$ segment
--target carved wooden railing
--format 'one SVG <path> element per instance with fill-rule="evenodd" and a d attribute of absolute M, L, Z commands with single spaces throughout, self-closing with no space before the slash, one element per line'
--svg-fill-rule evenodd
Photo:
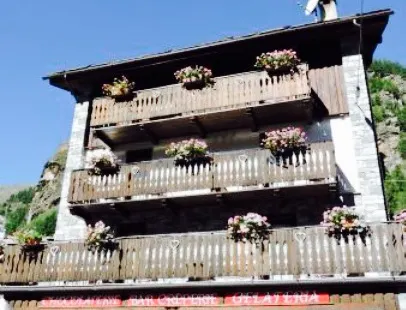
<path fill-rule="evenodd" d="M 133 100 L 125 102 L 116 102 L 108 97 L 98 98 L 93 101 L 90 126 L 121 125 L 153 118 L 161 118 L 174 116 L 200 114 L 255 106 L 260 104 L 264 101 L 269 104 L 305 99 L 310 97 L 311 90 L 309 84 L 307 74 L 307 65 L 300 65 L 298 73 L 271 76 L 263 71 L 246 73 L 215 78 L 213 87 L 207 87 L 201 90 L 185 90 L 180 83 L 158 88 L 136 91 Z"/>
<path fill-rule="evenodd" d="M 133 165 L 123 165 L 118 174 L 105 176 L 90 176 L 87 170 L 81 170 L 73 171 L 71 178 L 71 184 L 68 199 L 69 203 L 79 203 L 100 202 L 104 199 L 111 199 L 125 197 L 132 197 L 139 200 L 168 196 L 168 194 L 182 196 L 193 190 L 199 190 L 209 192 L 214 190 L 218 191 L 227 191 L 232 187 L 239 189 L 243 187 L 263 185 L 272 188 L 321 183 L 331 183 L 335 181 L 336 173 L 333 142 L 313 143 L 304 157 L 302 153 L 297 157 L 293 154 L 292 165 L 275 162 L 268 150 L 255 149 L 218 153 L 213 154 L 214 163 L 210 166 L 195 166 L 187 168 L 175 167 L 173 159 L 164 159 L 138 163 Z"/>
<path fill-rule="evenodd" d="M 281 275 L 292 275 L 296 277 L 306 277 L 316 275 L 344 275 L 363 276 L 368 272 L 389 272 L 398 273 L 406 271 L 405 249 L 402 238 L 403 225 L 395 223 L 371 224 L 371 235 L 363 239 L 359 236 L 350 237 L 348 241 L 339 241 L 326 235 L 325 228 L 315 227 L 276 229 L 271 231 L 268 240 L 263 241 L 263 247 L 247 243 L 237 243 L 227 238 L 225 232 L 146 236 L 119 239 L 116 250 L 93 254 L 80 242 L 47 244 L 43 251 L 34 256 L 23 255 L 18 245 L 5 245 L 5 259 L 0 265 L 0 284 L 59 281 L 134 280 L 148 279 L 153 280 L 176 278 L 198 278 L 202 280 L 214 278 L 220 281 L 226 277 L 233 276 L 262 279 L 281 279 Z"/>

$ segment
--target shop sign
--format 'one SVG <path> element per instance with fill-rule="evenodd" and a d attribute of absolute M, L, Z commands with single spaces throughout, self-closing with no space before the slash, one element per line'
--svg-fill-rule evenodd
<path fill-rule="evenodd" d="M 128 306 L 158 307 L 163 307 L 202 306 L 216 306 L 221 304 L 221 299 L 215 294 L 182 294 L 162 294 L 154 296 L 155 295 L 138 295 L 132 296 L 128 302 Z"/>
<path fill-rule="evenodd" d="M 119 296 L 96 296 L 92 297 L 72 297 L 60 298 L 56 299 L 50 298 L 42 300 L 39 307 L 48 308 L 92 308 L 96 307 L 101 308 L 118 307 L 122 305 L 122 301 Z"/>
<path fill-rule="evenodd" d="M 119 296 L 74 297 L 58 298 L 49 298 L 41 301 L 40 307 L 45 308 L 99 308 L 122 307 L 190 307 L 241 306 L 294 306 L 309 305 L 328 304 L 330 303 L 328 294 L 312 292 L 240 292 L 232 294 L 227 294 L 223 297 L 216 294 L 184 294 L 180 293 L 170 294 L 161 294 L 157 295 L 147 294 L 133 295 L 130 299 L 123 302 Z"/>
<path fill-rule="evenodd" d="M 329 304 L 329 295 L 312 292 L 293 292 L 255 293 L 249 292 L 247 293 L 236 293 L 232 295 L 228 295 L 225 297 L 224 304 L 228 306 L 287 306 L 322 304 Z"/>

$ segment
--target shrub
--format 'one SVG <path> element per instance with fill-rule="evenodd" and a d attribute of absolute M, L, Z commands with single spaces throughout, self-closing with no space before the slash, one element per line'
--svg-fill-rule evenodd
<path fill-rule="evenodd" d="M 405 67 L 398 63 L 387 60 L 375 60 L 371 65 L 369 69 L 369 70 L 374 72 L 378 77 L 384 77 L 392 74 L 396 75 L 400 75 L 402 78 L 406 78 L 406 67 Z"/>
<path fill-rule="evenodd" d="M 33 187 L 31 187 L 20 191 L 15 194 L 11 195 L 9 199 L 6 202 L 10 203 L 15 202 L 20 202 L 24 204 L 28 204 L 31 203 L 35 193 L 35 188 Z"/>
<path fill-rule="evenodd" d="M 400 128 L 400 130 L 405 132 L 406 130 L 406 107 L 403 107 L 397 114 L 399 124 Z"/>
<path fill-rule="evenodd" d="M 41 235 L 46 236 L 51 236 L 55 233 L 57 217 L 57 210 L 55 209 L 51 209 L 39 215 L 35 218 L 29 223 L 28 227 L 31 228 L 37 232 Z"/>
<path fill-rule="evenodd" d="M 8 234 L 10 234 L 14 232 L 19 228 L 25 223 L 26 217 L 28 210 L 28 206 L 24 205 L 23 205 L 19 207 L 7 214 L 6 219 L 6 224 L 5 226 L 7 235 Z"/>
<path fill-rule="evenodd" d="M 400 138 L 398 146 L 398 151 L 399 151 L 402 158 L 406 160 L 406 133 L 402 133 L 400 136 Z M 406 187 L 406 184 L 405 185 Z"/>
<path fill-rule="evenodd" d="M 406 176 L 403 172 L 400 166 L 397 166 L 391 173 L 386 175 L 385 182 L 385 186 L 386 198 L 388 203 L 388 207 L 391 215 L 395 214 L 399 211 L 405 208 L 406 204 Z"/>
<path fill-rule="evenodd" d="M 369 79 L 369 85 L 371 93 L 378 93 L 382 91 L 385 91 L 391 94 L 398 100 L 401 96 L 401 92 L 397 85 L 391 80 L 381 78 L 377 77 L 373 77 Z"/>
<path fill-rule="evenodd" d="M 381 122 L 385 120 L 385 116 L 386 116 L 384 108 L 381 106 L 372 106 L 373 117 L 377 123 Z"/>

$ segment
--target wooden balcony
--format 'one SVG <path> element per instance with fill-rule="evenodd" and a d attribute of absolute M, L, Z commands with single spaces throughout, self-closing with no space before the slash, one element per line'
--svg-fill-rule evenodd
<path fill-rule="evenodd" d="M 36 256 L 29 256 L 22 253 L 18 245 L 6 245 L 4 262 L 0 264 L 0 283 L 4 284 L 61 281 L 60 286 L 72 281 L 97 281 L 120 282 L 124 280 L 143 283 L 164 280 L 176 279 L 176 283 L 193 280 L 208 280 L 223 281 L 231 277 L 239 277 L 252 280 L 281 280 L 286 277 L 311 279 L 323 276 L 339 276 L 345 281 L 345 276 L 365 276 L 368 272 L 397 274 L 406 271 L 405 248 L 403 244 L 403 225 L 395 223 L 382 223 L 371 225 L 371 235 L 363 239 L 357 236 L 346 241 L 339 241 L 326 235 L 325 228 L 319 227 L 285 228 L 272 230 L 267 241 L 266 239 L 261 247 L 250 243 L 237 243 L 227 238 L 225 232 L 197 233 L 130 237 L 119 239 L 117 250 L 92 254 L 82 242 L 62 243 L 53 243 L 45 245 L 45 249 Z"/>
<path fill-rule="evenodd" d="M 99 205 L 132 201 L 132 205 L 138 203 L 144 207 L 150 204 L 159 203 L 163 200 L 172 200 L 178 204 L 197 196 L 200 201 L 213 199 L 220 194 L 235 196 L 241 195 L 258 197 L 268 190 L 279 190 L 292 187 L 302 187 L 304 191 L 310 191 L 309 186 L 315 185 L 328 187 L 336 182 L 336 171 L 333 142 L 328 142 L 311 144 L 310 149 L 305 155 L 293 156 L 292 165 L 277 163 L 268 150 L 252 149 L 212 154 L 215 162 L 210 166 L 193 166 L 188 169 L 179 167 L 175 167 L 173 159 L 164 159 L 137 163 L 136 165 L 124 165 L 116 175 L 102 176 L 90 176 L 86 170 L 79 170 L 72 173 L 70 189 L 68 199 L 73 208 L 80 206 Z"/>
<path fill-rule="evenodd" d="M 209 132 L 240 128 L 251 128 L 255 129 L 260 126 L 274 122 L 283 122 L 301 120 L 308 118 L 312 105 L 310 104 L 311 92 L 307 74 L 307 66 L 302 65 L 297 73 L 271 76 L 263 71 L 250 72 L 229 76 L 215 78 L 213 87 L 207 87 L 201 90 L 185 90 L 180 83 L 159 88 L 142 90 L 135 92 L 133 100 L 125 102 L 116 102 L 110 98 L 97 98 L 93 102 L 90 124 L 94 129 L 95 134 L 105 142 L 113 146 L 117 144 L 138 141 L 151 141 L 155 142 L 161 139 L 193 134 L 204 135 Z"/>

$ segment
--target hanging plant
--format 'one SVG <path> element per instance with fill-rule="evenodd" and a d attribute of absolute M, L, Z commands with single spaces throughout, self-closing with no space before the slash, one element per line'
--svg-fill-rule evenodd
<path fill-rule="evenodd" d="M 349 208 L 345 206 L 341 207 L 336 206 L 331 209 L 324 212 L 323 215 L 323 222 L 321 222 L 321 225 L 326 227 L 326 231 L 329 236 L 333 236 L 339 239 L 343 236 L 346 240 L 349 235 L 359 235 L 364 238 L 370 231 L 369 227 L 364 224 L 360 219 L 359 215 L 358 215 L 353 208 Z"/>
<path fill-rule="evenodd" d="M 293 165 L 293 154 L 297 155 L 296 156 L 296 165 L 299 165 L 299 155 L 302 154 L 303 156 L 303 163 L 305 163 L 305 155 L 307 151 L 308 147 L 306 143 L 307 139 L 307 135 L 301 128 L 297 127 L 287 127 L 281 129 L 265 132 L 265 138 L 261 141 L 261 146 L 266 149 L 269 149 L 275 157 L 277 164 L 281 164 L 280 163 L 281 158 L 285 167 L 287 165 L 285 160 L 289 159 L 289 165 Z"/>
<path fill-rule="evenodd" d="M 121 79 L 115 78 L 112 84 L 105 84 L 102 86 L 103 94 L 104 94 L 113 98 L 119 99 L 120 98 L 126 98 L 131 96 L 133 88 L 134 90 L 135 83 L 130 81 L 124 76 L 123 75 Z"/>
<path fill-rule="evenodd" d="M 114 234 L 110 227 L 105 225 L 101 220 L 94 225 L 94 227 L 88 224 L 86 240 L 85 241 L 85 245 L 87 246 L 88 250 L 94 253 L 99 251 L 108 250 L 113 250 L 116 246 L 114 239 Z"/>
<path fill-rule="evenodd" d="M 394 221 L 395 221 L 399 223 L 403 224 L 404 232 L 406 232 L 406 209 L 403 209 L 393 217 Z"/>
<path fill-rule="evenodd" d="M 183 83 L 183 87 L 189 90 L 194 89 L 201 89 L 208 85 L 212 84 L 212 72 L 210 69 L 200 66 L 193 67 L 189 66 L 174 73 L 176 79 L 181 83 Z"/>
<path fill-rule="evenodd" d="M 111 150 L 107 149 L 96 149 L 88 152 L 87 155 L 86 164 L 89 168 L 89 173 L 92 175 L 103 175 L 114 174 L 118 172 L 119 170 L 118 158 L 116 156 Z"/>
<path fill-rule="evenodd" d="M 269 72 L 294 72 L 297 66 L 300 62 L 300 60 L 297 56 L 296 52 L 291 49 L 287 50 L 286 49 L 280 51 L 276 50 L 273 52 L 262 53 L 259 57 L 258 55 L 256 62 L 254 66 L 259 69 L 265 70 Z"/>
<path fill-rule="evenodd" d="M 227 235 L 228 233 L 229 238 L 237 242 L 244 242 L 248 241 L 252 243 L 259 243 L 266 239 L 268 239 L 270 231 L 270 225 L 267 221 L 267 217 L 260 215 L 256 213 L 248 213 L 242 216 L 238 215 L 230 218 L 228 220 Z"/>
<path fill-rule="evenodd" d="M 206 142 L 202 140 L 192 138 L 192 139 L 182 141 L 175 143 L 174 142 L 169 145 L 165 151 L 165 154 L 170 157 L 174 157 L 175 165 L 177 166 L 186 167 L 198 165 L 203 165 L 204 167 L 212 163 L 213 159 L 208 153 L 208 146 Z"/>
<path fill-rule="evenodd" d="M 37 232 L 34 230 L 24 230 L 20 231 L 17 231 L 14 235 L 17 239 L 18 242 L 21 246 L 22 251 L 30 256 L 34 256 L 44 249 L 44 244 L 41 244 L 42 240 L 42 235 Z"/>

